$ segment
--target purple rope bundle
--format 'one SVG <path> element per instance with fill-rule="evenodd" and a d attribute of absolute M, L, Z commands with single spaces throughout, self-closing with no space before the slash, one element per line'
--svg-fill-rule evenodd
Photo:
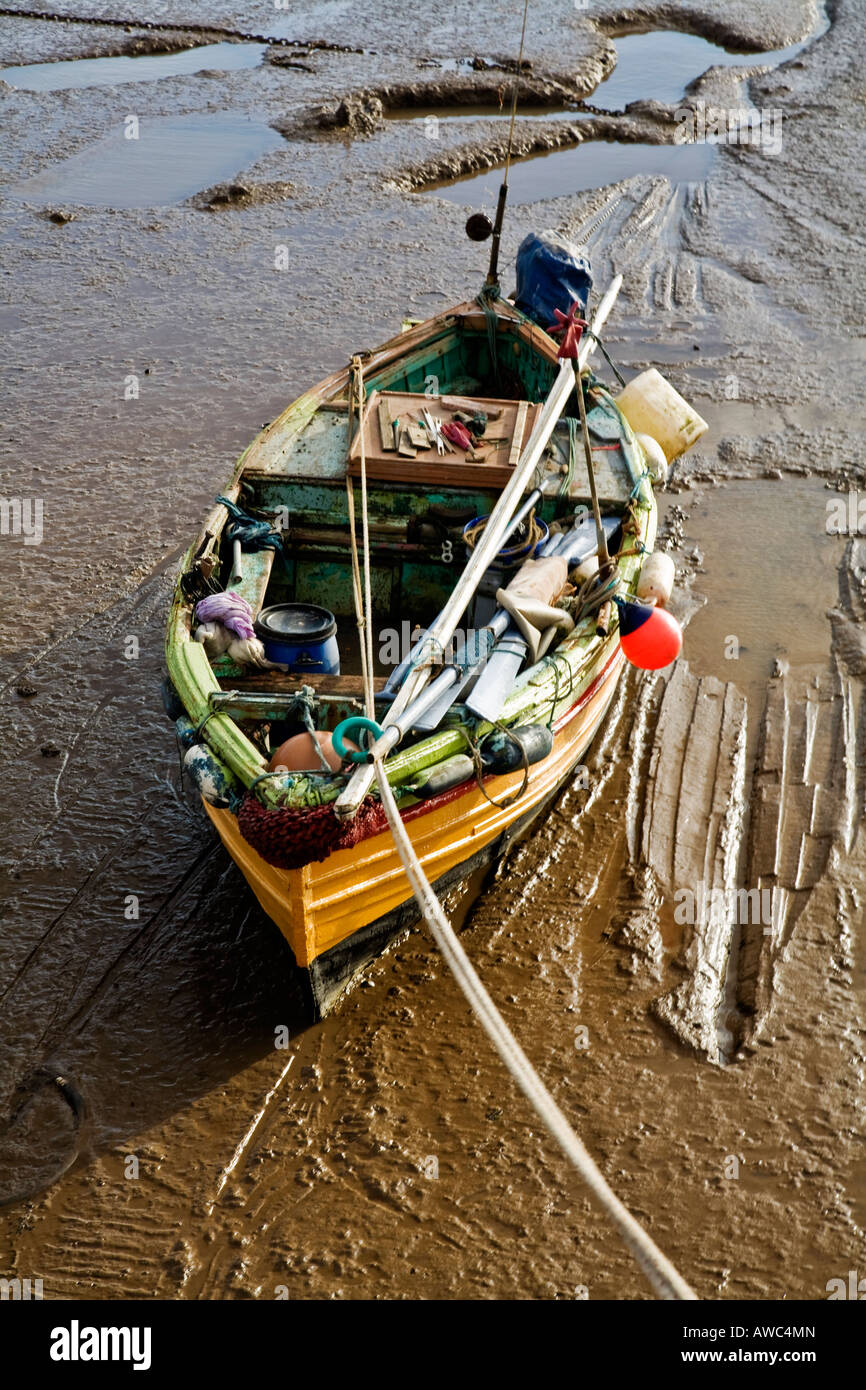
<path fill-rule="evenodd" d="M 198 602 L 195 611 L 195 617 L 197 622 L 219 622 L 242 639 L 251 639 L 256 637 L 252 621 L 252 611 L 248 602 L 240 595 L 231 591 L 210 595 Z"/>

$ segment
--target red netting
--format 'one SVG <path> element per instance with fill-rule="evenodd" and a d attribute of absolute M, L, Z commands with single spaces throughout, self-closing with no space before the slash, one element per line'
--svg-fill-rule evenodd
<path fill-rule="evenodd" d="M 254 795 L 247 794 L 238 812 L 238 825 L 241 833 L 267 863 L 279 868 L 290 869 L 325 860 L 334 850 L 350 847 L 386 828 L 387 820 L 380 802 L 370 796 L 366 797 L 355 817 L 347 822 L 338 821 L 332 803 L 312 808 L 265 808 Z"/>

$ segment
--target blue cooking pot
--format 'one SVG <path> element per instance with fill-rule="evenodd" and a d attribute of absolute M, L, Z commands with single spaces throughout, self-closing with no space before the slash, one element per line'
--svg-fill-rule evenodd
<path fill-rule="evenodd" d="M 334 615 L 322 607 L 305 603 L 284 603 L 270 606 L 262 610 L 255 623 L 255 632 L 264 645 L 266 656 L 270 661 L 286 665 L 294 673 L 338 675 L 340 670 L 339 648 L 336 636 L 337 624 Z"/>

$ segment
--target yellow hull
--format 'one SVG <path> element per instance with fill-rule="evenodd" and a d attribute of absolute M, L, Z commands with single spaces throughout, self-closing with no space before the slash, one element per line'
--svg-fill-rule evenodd
<path fill-rule="evenodd" d="M 270 867 L 241 835 L 234 813 L 202 803 L 263 908 L 287 938 L 299 966 L 308 969 L 319 956 L 342 945 L 364 928 L 386 917 L 411 899 L 411 890 L 391 836 L 386 830 L 350 848 L 336 851 L 323 861 L 292 870 Z M 553 752 L 530 769 L 527 789 L 517 802 L 505 808 L 492 805 L 476 785 L 451 793 L 406 819 L 407 832 L 431 882 L 453 873 L 488 847 L 516 820 L 523 820 L 553 794 L 590 743 L 614 693 L 625 660 L 615 637 L 600 653 L 599 674 L 577 702 L 556 722 Z M 524 772 L 520 771 L 485 779 L 485 792 L 499 803 L 520 787 Z"/>

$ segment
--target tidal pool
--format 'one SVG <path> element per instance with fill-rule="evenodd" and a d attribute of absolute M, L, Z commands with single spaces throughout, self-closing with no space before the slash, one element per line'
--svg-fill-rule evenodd
<path fill-rule="evenodd" d="M 758 63 L 775 67 L 793 58 L 810 42 L 828 30 L 829 20 L 822 9 L 816 28 L 803 40 L 778 50 L 745 52 L 726 49 L 699 36 L 672 31 L 647 31 L 626 33 L 612 36 L 618 57 L 616 67 L 590 98 L 593 105 L 606 110 L 621 110 L 632 101 L 653 99 L 671 105 L 683 96 L 688 85 L 713 66 L 744 67 Z"/>
<path fill-rule="evenodd" d="M 699 182 L 708 177 L 716 147 L 706 144 L 661 145 L 607 141 L 586 141 L 577 146 L 513 162 L 509 174 L 509 201 L 514 206 L 599 188 L 638 174 L 663 174 L 675 183 Z M 496 201 L 502 177 L 498 169 L 490 169 L 479 175 L 471 175 L 431 189 L 437 196 L 456 203 L 477 206 Z"/>
<path fill-rule="evenodd" d="M 99 86 L 110 86 L 140 81 L 151 81 L 169 77 L 194 74 L 204 70 L 233 71 L 258 67 L 261 63 L 266 46 L 261 44 L 225 42 L 183 50 L 179 52 L 137 56 L 112 56 L 15 66 L 0 69 L 0 78 L 11 86 L 21 90 L 45 92 Z"/>
<path fill-rule="evenodd" d="M 83 206 L 128 209 L 176 204 L 216 182 L 233 177 L 264 154 L 281 146 L 281 137 L 270 126 L 230 113 L 144 119 L 132 126 L 120 120 L 109 135 L 75 155 L 10 188 L 11 195 L 30 202 L 60 202 Z M 138 132 L 130 138 L 128 131 Z"/>

